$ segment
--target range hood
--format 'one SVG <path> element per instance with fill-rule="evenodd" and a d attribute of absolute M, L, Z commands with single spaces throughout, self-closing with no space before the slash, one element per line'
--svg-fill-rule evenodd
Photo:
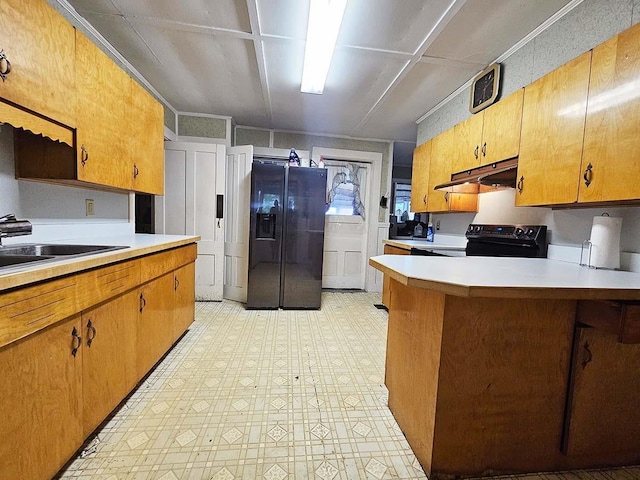
<path fill-rule="evenodd" d="M 490 187 L 494 189 L 499 188 L 515 188 L 518 162 L 518 158 L 513 158 L 452 174 L 450 182 L 445 183 L 435 186 L 434 189 L 456 193 L 475 193 L 483 191 L 482 186 Z"/>

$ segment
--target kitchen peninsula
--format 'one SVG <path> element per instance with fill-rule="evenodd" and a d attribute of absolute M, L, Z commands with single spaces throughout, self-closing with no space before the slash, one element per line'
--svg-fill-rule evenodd
<path fill-rule="evenodd" d="M 550 471 L 640 463 L 640 413 L 636 406 L 640 397 L 640 274 L 626 272 L 597 270 L 554 260 L 483 257 L 432 257 L 388 255 L 372 257 L 368 263 L 391 279 L 385 380 L 390 408 L 429 478 Z"/>

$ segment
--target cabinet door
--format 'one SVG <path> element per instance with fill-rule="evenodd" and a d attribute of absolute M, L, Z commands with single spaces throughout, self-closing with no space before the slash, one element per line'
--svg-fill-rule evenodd
<path fill-rule="evenodd" d="M 638 153 L 640 146 L 640 100 L 638 96 L 640 89 L 640 23 L 593 49 L 581 174 L 578 202 L 598 202 L 614 200 L 631 200 L 640 198 L 640 182 L 636 173 L 640 170 L 640 157 Z"/>
<path fill-rule="evenodd" d="M 139 312 L 137 326 L 137 356 L 138 378 L 142 378 L 156 363 L 164 354 L 172 344 L 174 340 L 173 313 L 174 301 L 174 280 L 173 271 L 140 287 L 138 291 L 138 308 Z"/>
<path fill-rule="evenodd" d="M 129 135 L 125 138 L 129 140 L 132 159 L 133 189 L 138 192 L 162 195 L 164 194 L 164 118 L 163 107 L 141 86 L 135 81 L 131 79 L 132 92 L 130 113 L 129 117 L 130 125 Z"/>
<path fill-rule="evenodd" d="M 482 129 L 482 142 L 480 148 L 480 164 L 483 165 L 503 160 L 517 157 L 519 153 L 524 89 L 521 89 L 504 98 L 484 111 L 484 119 Z"/>
<path fill-rule="evenodd" d="M 138 293 L 134 291 L 117 297 L 101 306 L 82 312 L 83 342 L 83 425 L 84 437 L 88 436 L 131 390 L 137 382 L 136 351 L 136 319 L 138 311 Z"/>
<path fill-rule="evenodd" d="M 526 87 L 524 91 L 522 126 L 517 181 L 516 206 L 533 205 L 569 204 L 577 201 L 578 181 L 581 176 L 580 168 L 582 153 L 591 53 L 587 52 L 548 74 Z"/>
<path fill-rule="evenodd" d="M 449 210 L 448 199 L 450 194 L 446 192 L 434 190 L 434 186 L 450 181 L 451 173 L 451 163 L 452 153 L 454 149 L 454 129 L 450 129 L 433 138 L 432 143 L 431 159 L 429 173 L 427 204 L 429 212 L 441 212 Z"/>
<path fill-rule="evenodd" d="M 4 81 L 0 81 L 0 97 L 71 127 L 76 127 L 76 110 L 74 56 L 75 35 L 73 26 L 43 0 L 1 0 L 0 5 L 0 18 L 2 18 L 2 28 L 0 32 L 0 46 L 11 65 L 11 70 Z"/>
<path fill-rule="evenodd" d="M 133 167 L 127 141 L 131 134 L 128 132 L 129 122 L 127 118 L 131 94 L 131 79 L 105 54 L 81 33 L 76 31 L 76 69 L 78 105 L 77 112 L 77 174 L 78 180 L 124 189 L 131 189 L 133 184 Z"/>
<path fill-rule="evenodd" d="M 455 173 L 474 168 L 480 165 L 480 161 L 481 153 L 480 149 L 483 127 L 483 120 L 485 111 L 481 111 L 458 124 L 454 127 L 455 143 L 454 142 L 451 173 Z"/>
<path fill-rule="evenodd" d="M 414 149 L 412 166 L 411 197 L 411 210 L 414 212 L 427 212 L 427 207 L 428 187 L 431 150 L 431 141 L 427 141 Z"/>
<path fill-rule="evenodd" d="M 618 456 L 624 458 L 625 454 L 637 459 L 637 453 L 640 449 L 640 411 L 637 404 L 637 394 L 640 389 L 640 344 L 622 344 L 617 342 L 616 335 L 588 327 L 576 329 L 566 418 L 568 424 L 565 429 L 564 450 L 567 455 L 596 456 L 601 459 L 608 455 L 612 462 L 617 461 Z"/>
<path fill-rule="evenodd" d="M 180 268 L 174 272 L 174 289 L 176 297 L 174 313 L 174 339 L 179 338 L 189 327 L 195 318 L 195 261 Z"/>
<path fill-rule="evenodd" d="M 83 347 L 78 348 L 74 357 L 71 350 L 80 344 L 80 340 L 71 334 L 81 335 L 80 315 L 76 315 L 21 340 L 0 349 L 0 382 L 2 394 L 0 400 L 0 479 L 37 479 L 52 478 L 80 446 L 83 440 L 81 399 L 82 393 L 82 368 Z"/>

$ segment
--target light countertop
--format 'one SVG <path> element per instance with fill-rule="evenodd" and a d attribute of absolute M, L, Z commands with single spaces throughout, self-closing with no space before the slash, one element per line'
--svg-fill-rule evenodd
<path fill-rule="evenodd" d="M 136 234 L 134 235 L 122 235 L 110 237 L 90 238 L 81 238 L 62 241 L 40 242 L 36 243 L 127 246 L 127 248 L 113 251 L 51 261 L 34 262 L 0 270 L 0 291 L 62 276 L 157 252 L 197 242 L 201 238 L 197 236 L 167 235 Z M 22 237 L 25 244 L 36 242 L 29 242 L 28 237 Z"/>
<path fill-rule="evenodd" d="M 383 255 L 370 258 L 370 265 L 406 285 L 438 291 L 448 294 L 466 297 L 531 298 L 598 299 L 640 300 L 640 274 L 630 272 L 594 269 L 571 263 L 545 259 L 485 257 L 432 257 L 397 255 Z"/>

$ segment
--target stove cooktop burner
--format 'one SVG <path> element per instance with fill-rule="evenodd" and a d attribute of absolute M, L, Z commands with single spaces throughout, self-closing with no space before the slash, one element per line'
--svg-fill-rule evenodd
<path fill-rule="evenodd" d="M 466 256 L 491 256 L 537 258 L 547 258 L 547 243 L 546 236 L 548 228 L 544 225 L 502 225 L 470 224 L 465 235 L 467 239 Z"/>

